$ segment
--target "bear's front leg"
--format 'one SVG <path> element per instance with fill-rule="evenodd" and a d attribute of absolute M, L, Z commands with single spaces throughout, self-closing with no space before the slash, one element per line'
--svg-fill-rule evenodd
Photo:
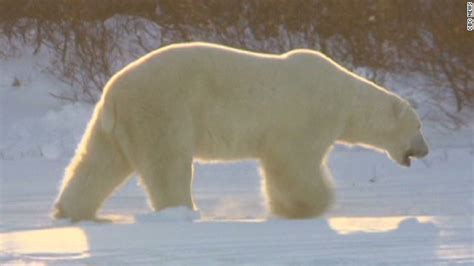
<path fill-rule="evenodd" d="M 139 169 L 141 180 L 149 196 L 149 200 L 152 208 L 157 211 L 170 207 L 181 206 L 186 206 L 192 209 L 194 208 L 191 193 L 193 167 L 192 166 L 192 158 L 184 158 L 180 156 L 166 156 L 168 157 L 157 161 L 150 161 L 146 167 Z"/>
<path fill-rule="evenodd" d="M 286 218 L 294 219 L 298 219 L 314 217 L 320 215 L 328 209 L 333 199 L 333 193 L 329 178 L 324 174 L 328 174 L 321 159 L 310 152 L 299 151 L 292 153 L 274 152 L 266 158 L 262 158 L 261 161 L 264 173 L 264 190 L 267 196 L 270 209 L 273 214 Z"/>
<path fill-rule="evenodd" d="M 190 117 L 183 106 L 176 104 L 176 108 L 160 109 L 155 105 L 148 109 L 153 110 L 146 114 L 146 120 L 132 120 L 133 126 L 130 134 L 129 145 L 136 170 L 140 176 L 142 185 L 146 191 L 148 195 L 150 205 L 156 212 L 166 208 L 180 206 L 186 206 L 192 209 L 194 208 L 191 192 L 193 168 L 192 164 L 193 160 L 193 132 Z"/>

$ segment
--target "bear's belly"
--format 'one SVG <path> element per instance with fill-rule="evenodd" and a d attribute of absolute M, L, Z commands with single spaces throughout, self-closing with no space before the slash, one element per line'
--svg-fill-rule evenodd
<path fill-rule="evenodd" d="M 236 160 L 257 157 L 259 144 L 257 134 L 248 130 L 219 130 L 208 128 L 200 132 L 196 132 L 195 136 L 194 151 L 194 157 L 198 159 L 207 160 Z"/>

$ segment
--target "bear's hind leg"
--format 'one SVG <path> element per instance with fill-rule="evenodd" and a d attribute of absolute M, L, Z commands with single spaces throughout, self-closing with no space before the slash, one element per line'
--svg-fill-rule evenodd
<path fill-rule="evenodd" d="M 68 218 L 74 221 L 95 219 L 96 213 L 106 198 L 122 183 L 130 176 L 132 169 L 128 161 L 125 157 L 114 136 L 108 133 L 104 132 L 99 123 L 95 121 L 91 128 L 87 130 L 75 156 L 66 171 L 62 187 L 55 205 L 54 218 Z"/>
<path fill-rule="evenodd" d="M 307 218 L 320 215 L 326 211 L 332 202 L 333 196 L 333 192 L 330 182 L 325 175 L 325 165 L 318 165 L 322 163 L 308 153 L 303 156 L 299 156 L 294 154 L 282 155 L 274 154 L 269 158 L 263 158 L 261 161 L 264 173 L 264 189 L 267 196 L 270 209 L 272 213 L 282 217 L 296 219 Z"/>

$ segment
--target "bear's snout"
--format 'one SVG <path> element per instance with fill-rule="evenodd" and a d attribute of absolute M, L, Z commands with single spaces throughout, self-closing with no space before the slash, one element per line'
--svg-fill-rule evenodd
<path fill-rule="evenodd" d="M 421 135 L 416 137 L 411 141 L 411 146 L 405 153 L 403 157 L 402 165 L 409 167 L 411 164 L 411 159 L 412 157 L 420 159 L 421 158 L 425 157 L 429 152 L 428 146 L 427 145 L 423 137 Z"/>
<path fill-rule="evenodd" d="M 407 155 L 410 156 L 417 158 L 422 158 L 426 156 L 429 152 L 429 150 L 428 146 L 425 141 L 422 135 L 421 134 L 416 137 L 412 139 L 411 144 L 411 148 L 407 151 Z"/>
<path fill-rule="evenodd" d="M 425 149 L 419 150 L 415 152 L 413 152 L 413 156 L 417 158 L 421 158 L 425 157 L 428 153 L 428 149 L 427 148 Z"/>

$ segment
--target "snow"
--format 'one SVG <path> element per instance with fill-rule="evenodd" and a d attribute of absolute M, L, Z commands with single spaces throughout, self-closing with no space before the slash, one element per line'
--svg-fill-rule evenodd
<path fill-rule="evenodd" d="M 472 126 L 457 131 L 439 132 L 432 123 L 425 123 L 424 127 L 432 150 L 426 159 L 414 162 L 411 168 L 400 168 L 383 154 L 359 148 L 336 147 L 329 160 L 336 189 L 336 204 L 324 217 L 304 220 L 286 220 L 273 217 L 268 211 L 261 193 L 258 161 L 252 161 L 218 164 L 195 163 L 194 197 L 199 211 L 191 211 L 184 208 L 167 209 L 157 213 L 151 212 L 137 177 L 134 177 L 109 200 L 101 211 L 102 221 L 71 224 L 66 221 L 54 221 L 49 216 L 64 170 L 70 159 L 92 112 L 92 106 L 86 104 L 62 102 L 47 94 L 69 88 L 40 70 L 44 57 L 26 56 L 0 61 L 0 115 L 1 119 L 0 148 L 0 265 L 44 264 L 59 265 L 81 264 L 102 265 L 142 264 L 177 265 L 426 265 L 474 264 L 474 234 L 473 221 L 474 199 L 474 143 Z M 16 76 L 21 81 L 18 87 L 12 85 Z"/>

